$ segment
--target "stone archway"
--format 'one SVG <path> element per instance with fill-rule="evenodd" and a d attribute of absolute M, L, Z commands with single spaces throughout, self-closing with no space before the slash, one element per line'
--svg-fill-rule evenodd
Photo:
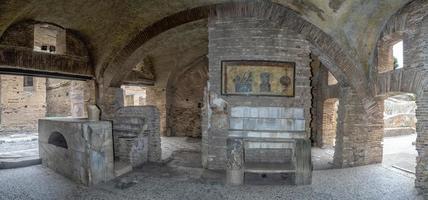
<path fill-rule="evenodd" d="M 124 48 L 119 52 L 112 62 L 107 65 L 102 72 L 104 79 L 104 85 L 112 87 L 120 85 L 129 71 L 136 65 L 138 61 L 136 52 L 148 41 L 163 32 L 189 22 L 207 18 L 211 15 L 215 16 L 224 14 L 223 10 L 233 11 L 235 12 L 228 12 L 238 16 L 251 16 L 256 15 L 276 22 L 280 26 L 286 26 L 290 27 L 298 33 L 302 35 L 313 45 L 314 54 L 318 55 L 323 62 L 335 76 L 340 82 L 345 82 L 355 89 L 357 93 L 362 99 L 368 97 L 369 92 L 368 85 L 365 80 L 364 72 L 339 45 L 334 39 L 315 26 L 298 16 L 298 14 L 282 5 L 265 2 L 258 2 L 254 3 L 233 3 L 217 4 L 189 9 L 169 16 L 153 24 L 142 31 Z M 119 65 L 123 68 L 119 73 L 114 69 Z"/>
<path fill-rule="evenodd" d="M 178 72 L 176 76 L 171 77 L 167 85 L 167 98 L 166 102 L 167 106 L 167 117 L 166 121 L 167 127 L 167 136 L 181 136 L 194 137 L 198 138 L 202 136 L 201 124 L 202 122 L 202 108 L 204 105 L 204 90 L 206 86 L 208 78 L 208 62 L 205 56 L 203 56 L 195 61 L 180 72 Z"/>
<path fill-rule="evenodd" d="M 427 143 L 428 139 L 426 135 L 427 126 L 426 119 L 428 115 L 426 111 L 428 108 L 428 92 L 427 88 L 428 80 L 427 76 L 428 50 L 428 2 L 421 0 L 417 0 L 410 3 L 398 11 L 388 22 L 385 26 L 379 40 L 380 43 L 382 38 L 399 33 L 403 35 L 404 47 L 404 57 L 405 63 L 403 69 L 377 74 L 377 70 L 373 70 L 373 75 L 376 85 L 376 94 L 381 96 L 390 93 L 403 92 L 416 94 L 416 106 L 417 104 L 416 115 L 417 120 L 416 129 L 417 134 L 416 147 L 418 153 L 416 171 L 416 175 L 415 186 L 422 194 L 428 194 L 428 178 L 427 174 L 428 158 L 428 149 L 425 144 Z"/>
<path fill-rule="evenodd" d="M 126 75 L 135 65 L 141 52 L 141 48 L 148 41 L 157 35 L 165 31 L 193 21 L 206 18 L 213 15 L 213 17 L 227 15 L 244 17 L 257 15 L 258 17 L 272 21 L 279 27 L 288 27 L 306 39 L 311 45 L 311 50 L 313 54 L 318 56 L 321 61 L 338 80 L 341 86 L 346 88 L 342 92 L 347 95 L 347 99 L 352 100 L 351 104 L 358 107 L 357 111 L 360 117 L 344 122 L 350 126 L 344 126 L 343 132 L 348 132 L 347 137 L 353 137 L 349 144 L 338 145 L 337 147 L 345 149 L 339 160 L 353 160 L 348 163 L 342 163 L 338 166 L 354 166 L 380 162 L 382 158 L 382 150 L 381 140 L 382 130 L 381 113 L 376 102 L 371 93 L 373 90 L 366 80 L 366 74 L 353 58 L 344 51 L 334 39 L 315 26 L 303 19 L 295 12 L 281 5 L 267 2 L 251 3 L 229 3 L 200 7 L 180 12 L 165 18 L 153 24 L 141 32 L 123 50 L 119 52 L 116 58 L 102 70 L 104 79 L 103 84 L 108 92 L 108 87 L 114 87 L 120 84 Z M 123 66 L 120 74 L 114 69 L 118 66 Z M 363 136 L 357 134 L 363 130 Z M 357 144 L 352 143 L 354 141 L 361 141 Z M 345 103 L 343 109 L 349 107 Z M 350 114 L 352 111 L 349 111 L 344 114 Z M 103 92 L 102 87 L 99 92 Z M 109 95 L 99 95 L 102 97 Z M 348 148 L 350 144 L 353 148 Z M 347 130 L 356 130 L 350 132 Z M 101 99 L 101 103 L 105 100 Z"/>

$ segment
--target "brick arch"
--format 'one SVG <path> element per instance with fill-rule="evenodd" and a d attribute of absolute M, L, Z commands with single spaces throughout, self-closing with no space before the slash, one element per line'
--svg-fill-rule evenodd
<path fill-rule="evenodd" d="M 428 194 L 428 178 L 427 174 L 428 160 L 428 149 L 425 144 L 427 140 L 427 130 L 428 125 L 427 121 L 428 117 L 427 113 L 428 107 L 428 32 L 428 2 L 421 0 L 415 0 L 405 6 L 401 9 L 388 21 L 383 30 L 379 39 L 395 33 L 403 34 L 404 40 L 407 43 L 405 47 L 409 52 L 405 52 L 405 58 L 409 59 L 405 64 L 404 68 L 381 74 L 373 74 L 375 86 L 375 94 L 382 97 L 392 93 L 403 92 L 416 94 L 416 102 L 417 106 L 416 113 L 417 122 L 416 131 L 417 133 L 416 148 L 418 152 L 415 186 L 423 194 Z"/>
<path fill-rule="evenodd" d="M 212 10 L 212 6 L 204 6 L 182 11 L 171 15 L 160 20 L 147 27 L 136 36 L 120 51 L 118 53 L 108 65 L 101 69 L 100 75 L 103 75 L 104 83 L 108 86 L 119 86 L 124 78 L 127 74 L 135 65 L 136 59 L 133 63 L 130 59 L 135 53 L 141 47 L 147 42 L 153 38 L 164 32 L 184 24 L 202 19 L 206 19 L 209 15 Z M 117 66 L 124 68 L 119 71 L 117 70 Z M 114 74 L 114 76 L 109 76 L 109 74 Z"/>
<path fill-rule="evenodd" d="M 338 80 L 349 85 L 354 88 L 357 93 L 362 99 L 369 98 L 371 89 L 366 82 L 366 75 L 362 69 L 340 46 L 335 40 L 317 27 L 303 19 L 296 13 L 282 5 L 266 2 L 258 2 L 256 3 L 233 3 L 217 4 L 185 10 L 169 16 L 157 22 L 146 28 L 141 32 L 127 45 L 119 52 L 112 62 L 107 65 L 101 72 L 106 86 L 118 86 L 127 74 L 133 67 L 133 60 L 138 59 L 132 57 L 138 49 L 151 39 L 163 32 L 189 22 L 215 16 L 229 15 L 242 16 L 254 16 L 263 17 L 273 21 L 277 22 L 278 26 L 287 26 L 294 30 L 310 42 L 314 48 L 314 52 L 323 60 Z M 116 70 L 119 65 L 122 70 Z"/>
<path fill-rule="evenodd" d="M 317 27 L 302 18 L 295 12 L 281 5 L 268 2 L 253 2 L 251 3 L 231 3 L 219 4 L 183 11 L 165 18 L 142 31 L 125 49 L 121 51 L 112 63 L 105 69 L 104 78 L 104 82 L 105 86 L 113 87 L 119 85 L 124 78 L 127 72 L 133 68 L 132 60 L 138 60 L 137 51 L 149 40 L 162 32 L 192 21 L 210 17 L 251 17 L 255 16 L 267 19 L 275 22 L 277 27 L 288 27 L 300 35 L 311 44 L 311 50 L 338 80 L 341 86 L 348 88 L 345 92 L 351 94 L 354 103 L 361 107 L 364 120 L 358 124 L 367 127 L 367 134 L 361 136 L 365 142 L 361 143 L 362 149 L 366 149 L 364 159 L 361 164 L 379 163 L 382 158 L 381 146 L 381 142 L 383 131 L 383 114 L 377 102 L 374 98 L 372 85 L 367 84 L 367 77 L 365 72 L 349 54 L 330 36 Z M 121 73 L 118 73 L 116 67 L 122 66 Z M 373 151 L 373 154 L 367 151 Z"/>
<path fill-rule="evenodd" d="M 92 79 L 94 76 L 94 68 L 91 61 L 91 57 L 85 41 L 77 32 L 62 27 L 56 24 L 31 20 L 24 20 L 11 25 L 5 31 L 0 38 L 0 70 L 2 73 L 18 75 L 32 75 L 46 77 L 54 77 L 78 79 Z M 37 30 L 37 25 L 48 26 L 55 29 L 59 32 L 58 36 L 61 38 L 61 42 L 56 43 L 56 53 L 50 53 L 34 51 L 34 47 L 37 40 L 35 37 L 35 30 Z"/>
<path fill-rule="evenodd" d="M 377 65 L 374 65 L 375 70 L 371 70 L 375 92 L 375 96 L 383 96 L 389 93 L 401 92 L 408 93 L 413 93 L 417 95 L 422 95 L 424 88 L 428 83 L 428 79 L 424 77 L 428 77 L 428 72 L 423 62 L 415 63 L 414 60 L 422 60 L 425 58 L 420 56 L 417 52 L 407 53 L 407 60 L 403 69 L 395 70 L 380 74 L 377 71 Z M 378 40 L 378 46 L 385 38 L 387 39 L 394 36 L 399 35 L 405 40 L 406 49 L 416 48 L 422 43 L 421 38 L 424 33 L 422 29 L 426 26 L 428 14 L 428 2 L 424 0 L 416 0 L 409 3 L 399 10 L 388 21 L 383 28 Z M 422 47 L 417 51 L 423 51 Z"/>

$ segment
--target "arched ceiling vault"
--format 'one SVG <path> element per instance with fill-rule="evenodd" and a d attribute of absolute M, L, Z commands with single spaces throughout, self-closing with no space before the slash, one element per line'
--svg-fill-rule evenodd
<path fill-rule="evenodd" d="M 135 36 L 140 32 L 156 22 L 175 13 L 188 9 L 221 3 L 230 2 L 226 0 L 147 0 L 143 1 L 125 0 L 111 0 L 107 1 L 89 0 L 22 0 L 18 1 L 12 0 L 0 1 L 0 35 L 12 24 L 23 20 L 30 19 L 58 24 L 66 28 L 78 31 L 89 43 L 98 73 L 115 58 L 120 50 L 124 49 Z M 376 41 L 384 24 L 392 14 L 411 0 L 324 0 L 272 0 L 268 2 L 278 3 L 290 8 L 298 13 L 305 19 L 316 26 L 329 35 L 345 50 L 354 55 L 359 67 L 363 68 L 367 74 L 368 60 L 374 49 Z M 258 0 L 265 2 L 269 0 Z"/>

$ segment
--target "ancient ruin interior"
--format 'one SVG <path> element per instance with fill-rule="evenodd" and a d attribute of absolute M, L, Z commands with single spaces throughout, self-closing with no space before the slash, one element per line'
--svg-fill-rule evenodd
<path fill-rule="evenodd" d="M 428 199 L 428 0 L 243 0 L 233 1 L 211 0 L 146 0 L 142 1 L 122 0 L 97 1 L 93 0 L 21 1 L 6 0 L 0 2 L 0 199 Z"/>

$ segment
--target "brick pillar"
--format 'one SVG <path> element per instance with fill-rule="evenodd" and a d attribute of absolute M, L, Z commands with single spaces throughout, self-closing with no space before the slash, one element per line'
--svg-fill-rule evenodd
<path fill-rule="evenodd" d="M 418 153 L 417 159 L 415 187 L 426 197 L 428 196 L 428 98 L 427 77 L 423 82 L 426 84 L 422 84 L 418 87 L 424 87 L 423 90 L 416 100 L 417 107 L 416 112 L 417 123 L 416 126 L 417 137 L 416 144 L 416 149 Z M 415 55 L 411 65 L 419 68 L 421 74 L 423 73 L 427 74 L 428 62 L 428 17 L 425 17 L 421 25 L 420 33 L 415 40 L 415 46 L 411 46 L 414 50 L 413 55 Z"/>
<path fill-rule="evenodd" d="M 428 192 L 428 134 L 428 90 L 425 90 L 421 96 L 417 98 L 416 102 L 417 106 L 416 113 L 417 122 L 416 127 L 417 136 L 416 145 L 416 149 L 418 153 L 417 159 L 415 187 L 417 188 L 420 193 L 427 194 Z"/>
<path fill-rule="evenodd" d="M 354 91 L 349 87 L 344 87 L 340 89 L 339 100 L 337 129 L 334 163 L 338 167 L 351 167 L 366 164 L 368 159 L 368 151 L 367 147 L 368 135 L 368 130 L 365 111 L 362 103 Z"/>
<path fill-rule="evenodd" d="M 367 116 L 367 120 L 368 128 L 369 132 L 367 140 L 367 157 L 366 164 L 370 164 L 381 163 L 383 158 L 383 145 L 382 145 L 384 134 L 384 121 L 383 117 L 384 107 L 384 101 L 381 99 L 365 103 L 366 111 L 368 112 Z"/>

